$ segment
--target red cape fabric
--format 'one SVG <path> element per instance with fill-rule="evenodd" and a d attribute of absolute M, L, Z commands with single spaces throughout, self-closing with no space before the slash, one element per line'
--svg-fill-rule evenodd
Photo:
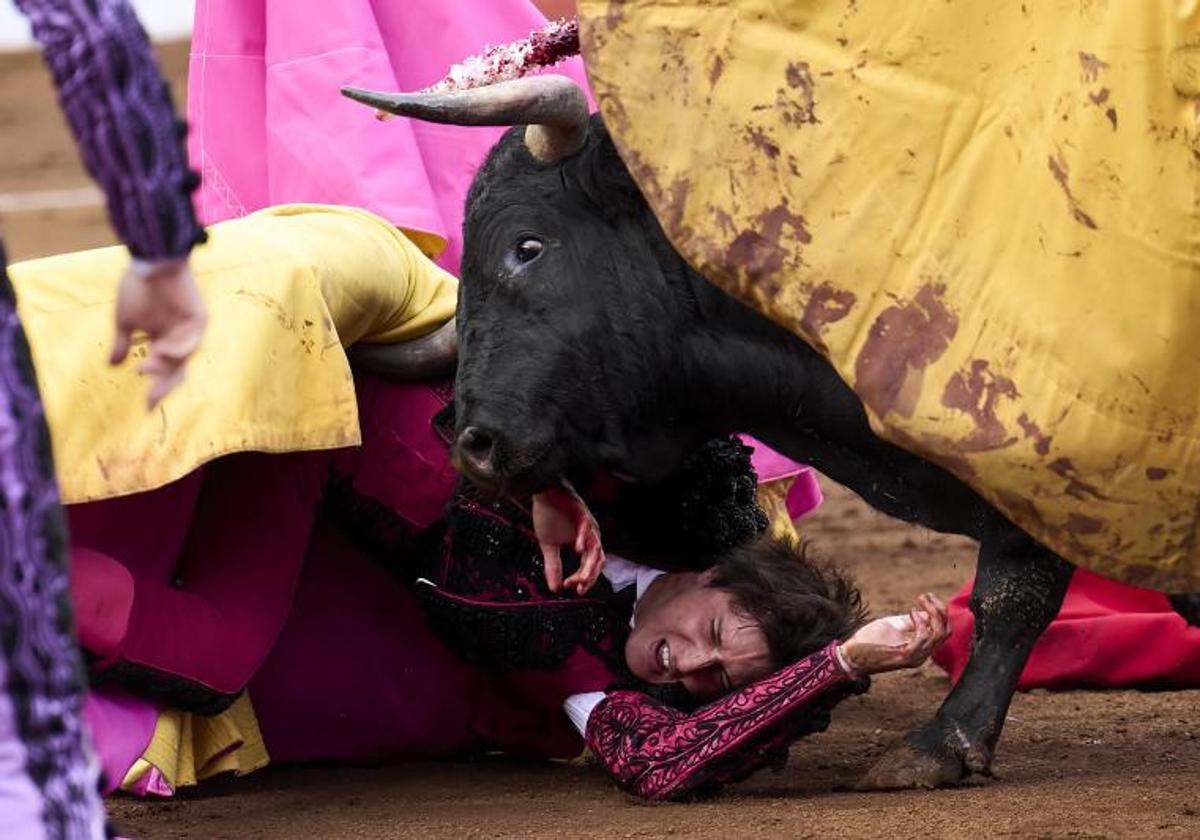
<path fill-rule="evenodd" d="M 1018 684 L 1018 690 L 1101 688 L 1183 688 L 1200 686 L 1200 628 L 1190 627 L 1170 606 L 1165 596 L 1157 592 L 1128 586 L 1079 569 L 1075 574 L 1059 614 L 1036 644 Z M 958 680 L 967 662 L 975 622 L 968 605 L 972 580 L 950 601 L 949 612 L 953 635 L 934 655 L 934 661 L 948 672 L 953 683 Z"/>

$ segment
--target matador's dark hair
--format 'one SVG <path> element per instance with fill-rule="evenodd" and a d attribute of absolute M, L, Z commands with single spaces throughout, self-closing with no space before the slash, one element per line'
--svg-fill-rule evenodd
<path fill-rule="evenodd" d="M 708 585 L 730 592 L 736 610 L 760 626 L 766 637 L 774 668 L 780 668 L 797 661 L 833 641 L 847 638 L 865 622 L 866 616 L 859 591 L 844 573 L 811 558 L 805 545 L 786 539 L 764 536 L 755 541 L 728 551 L 715 562 Z"/>

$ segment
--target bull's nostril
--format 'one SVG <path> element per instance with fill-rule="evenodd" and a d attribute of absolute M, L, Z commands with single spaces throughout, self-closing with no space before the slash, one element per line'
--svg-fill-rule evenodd
<path fill-rule="evenodd" d="M 494 439 L 491 434 L 474 426 L 465 428 L 458 438 L 458 447 L 462 456 L 471 462 L 472 466 L 486 470 L 490 469 L 494 448 Z"/>

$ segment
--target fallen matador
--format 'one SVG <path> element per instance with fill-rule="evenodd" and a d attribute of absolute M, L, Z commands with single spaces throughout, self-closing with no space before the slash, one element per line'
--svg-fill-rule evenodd
<path fill-rule="evenodd" d="M 613 557 L 601 588 L 613 598 L 566 598 L 548 593 L 527 513 L 511 502 L 485 502 L 464 491 L 454 495 L 445 442 L 432 425 L 448 391 L 362 378 L 355 389 L 342 342 L 375 341 L 372 364 L 415 374 L 402 360 L 435 336 L 452 311 L 455 284 L 401 232 L 368 212 L 295 204 L 212 227 L 210 242 L 194 254 L 196 276 L 219 319 L 185 386 L 155 414 L 109 412 L 138 381 L 130 369 L 112 369 L 71 348 L 89 343 L 121 257 L 119 249 L 101 249 L 22 263 L 13 269 L 60 449 L 61 483 L 71 504 L 73 596 L 95 686 L 87 713 L 112 786 L 155 794 L 221 770 L 247 771 L 269 760 L 463 755 L 490 749 L 545 756 L 575 755 L 583 744 L 570 719 L 621 784 L 652 798 L 687 796 L 750 773 L 797 736 L 826 724 L 828 708 L 872 671 L 918 663 L 929 654 L 945 626 L 940 607 L 926 602 L 906 627 L 877 621 L 847 641 L 860 621 L 857 594 L 839 579 L 801 560 L 784 540 L 747 544 L 766 528 L 747 447 L 732 439 L 712 442 L 666 484 L 628 487 L 610 476 L 581 487 L 618 551 L 679 569 L 666 574 Z M 64 293 L 86 271 L 95 298 Z M 656 698 L 646 691 L 675 682 L 686 687 Z M 419 599 L 405 586 L 420 574 Z"/>

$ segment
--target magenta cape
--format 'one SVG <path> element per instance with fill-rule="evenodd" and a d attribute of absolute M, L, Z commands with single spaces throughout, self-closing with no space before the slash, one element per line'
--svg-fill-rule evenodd
<path fill-rule="evenodd" d="M 1058 615 L 1036 644 L 1018 682 L 1018 690 L 1146 687 L 1187 688 L 1200 686 L 1200 628 L 1191 627 L 1173 610 L 1163 594 L 1118 583 L 1082 569 L 1076 571 Z M 948 604 L 953 635 L 936 653 L 934 659 L 956 683 L 967 663 L 974 621 L 968 606 L 971 581 Z"/>
<path fill-rule="evenodd" d="M 464 198 L 476 169 L 504 129 L 442 126 L 401 119 L 376 122 L 369 111 L 339 95 L 343 85 L 389 90 L 418 90 L 439 80 L 453 63 L 493 45 L 521 38 L 546 22 L 529 0 L 340 0 L 336 3 L 307 0 L 197 0 L 188 85 L 189 155 L 203 178 L 196 202 L 202 221 L 209 224 L 267 206 L 298 201 L 351 205 L 368 209 L 402 227 L 436 234 L 449 244 L 439 262 L 454 273 L 458 268 Z M 580 61 L 576 58 L 554 69 L 587 86 Z"/>

